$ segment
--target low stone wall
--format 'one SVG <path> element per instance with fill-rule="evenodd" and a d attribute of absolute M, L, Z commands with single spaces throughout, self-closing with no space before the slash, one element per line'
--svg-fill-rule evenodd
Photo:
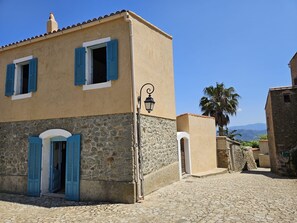
<path fill-rule="evenodd" d="M 268 155 L 263 154 L 259 154 L 259 166 L 262 167 L 266 168 L 270 168 L 270 156 Z"/>
<path fill-rule="evenodd" d="M 221 168 L 226 168 L 230 171 L 242 171 L 246 165 L 247 163 L 247 168 L 250 169 L 254 169 L 256 168 L 256 164 L 254 160 L 252 151 L 250 150 L 246 151 L 241 149 L 240 144 L 239 142 L 230 139 L 224 136 L 218 136 L 217 139 L 217 157 L 218 167 Z"/>

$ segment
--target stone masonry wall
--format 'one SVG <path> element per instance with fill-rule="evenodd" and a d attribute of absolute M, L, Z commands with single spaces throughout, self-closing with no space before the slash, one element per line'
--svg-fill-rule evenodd
<path fill-rule="evenodd" d="M 160 169 L 176 162 L 178 162 L 178 157 L 176 129 L 176 121 L 166 119 L 147 116 L 141 116 L 142 143 L 143 163 L 143 171 L 144 175 L 152 173 Z"/>
<path fill-rule="evenodd" d="M 28 147 L 28 136 L 36 136 L 45 131 L 51 129 L 63 129 L 68 131 L 73 134 L 81 134 L 81 180 L 88 180 L 111 181 L 124 181 L 129 182 L 133 181 L 133 154 L 132 141 L 133 119 L 132 114 L 121 114 L 117 115 L 111 115 L 84 117 L 27 121 L 4 123 L 0 123 L 0 176 L 22 176 L 27 177 Z"/>
<path fill-rule="evenodd" d="M 276 148 L 274 154 L 270 154 L 272 169 L 275 173 L 282 175 L 287 175 L 296 176 L 297 174 L 293 167 L 292 163 L 292 159 L 290 159 L 290 154 L 294 149 L 297 145 L 297 88 L 290 89 L 285 89 L 272 91 L 270 92 L 271 96 L 272 112 L 275 144 Z M 289 95 L 290 102 L 284 102 L 284 95 Z M 269 130 L 267 134 L 271 134 Z"/>
<path fill-rule="evenodd" d="M 218 167 L 221 168 L 228 168 L 229 171 L 242 171 L 244 168 L 247 162 L 248 162 L 248 166 L 251 170 L 253 166 L 254 167 L 255 162 L 252 157 L 252 153 L 242 151 L 242 150 L 239 143 L 228 138 L 224 136 L 218 136 L 217 139 L 217 155 Z"/>

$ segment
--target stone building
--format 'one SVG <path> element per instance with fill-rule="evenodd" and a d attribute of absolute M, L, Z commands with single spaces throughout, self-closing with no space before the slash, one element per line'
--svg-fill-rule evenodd
<path fill-rule="evenodd" d="M 132 203 L 149 193 L 179 179 L 179 169 L 176 136 L 176 125 L 173 66 L 172 37 L 131 11 L 121 11 L 90 20 L 60 29 L 52 13 L 47 24 L 47 33 L 0 47 L 0 191 L 38 196 L 45 194 L 60 194 L 70 200 L 93 200 Z M 138 148 L 137 115 L 137 98 L 143 85 L 149 82 L 155 86 L 154 99 L 156 103 L 154 111 L 148 114 L 145 109 L 141 109 L 141 154 Z M 143 98 L 147 97 L 144 89 Z"/>
<path fill-rule="evenodd" d="M 272 172 L 282 175 L 296 175 L 297 161 L 297 98 L 297 57 L 295 53 L 289 64 L 291 71 L 292 86 L 273 88 L 269 89 L 269 91 L 265 108 L 266 111 L 267 127 L 269 145 L 270 163 Z"/>

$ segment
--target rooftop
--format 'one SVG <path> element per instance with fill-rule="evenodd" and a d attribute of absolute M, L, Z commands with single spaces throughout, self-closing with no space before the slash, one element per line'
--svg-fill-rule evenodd
<path fill-rule="evenodd" d="M 284 90 L 288 90 L 297 89 L 297 86 L 283 86 L 279 87 L 269 88 L 269 91 L 273 91 Z"/>
<path fill-rule="evenodd" d="M 201 115 L 190 113 L 185 113 L 180 115 L 176 116 L 178 117 L 183 116 L 185 115 L 198 117 L 202 118 L 206 118 L 215 119 L 214 117 L 210 116 Z"/>
<path fill-rule="evenodd" d="M 122 11 L 117 11 L 113 13 L 107 14 L 106 15 L 91 19 L 65 27 L 59 29 L 50 33 L 46 33 L 28 38 L 8 44 L 1 46 L 0 47 L 0 51 L 10 47 L 16 46 L 23 45 L 42 38 L 46 38 L 53 37 L 58 34 L 62 34 L 66 31 L 70 31 L 71 30 L 75 31 L 77 27 L 78 28 L 83 28 L 83 26 L 87 26 L 87 25 L 92 23 L 97 24 L 103 22 L 103 20 L 114 19 L 112 18 L 118 15 L 119 16 L 127 15 L 127 13 L 135 17 L 139 20 L 157 31 L 167 37 L 172 39 L 172 37 L 171 36 L 152 24 L 148 22 L 133 12 L 128 10 L 120 10 Z"/>

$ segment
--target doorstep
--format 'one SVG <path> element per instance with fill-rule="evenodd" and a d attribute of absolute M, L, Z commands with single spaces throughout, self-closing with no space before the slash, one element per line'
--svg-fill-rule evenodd
<path fill-rule="evenodd" d="M 61 198 L 65 198 L 65 194 L 59 193 L 45 193 L 41 195 L 43 196 L 50 197 Z"/>
<path fill-rule="evenodd" d="M 196 177 L 201 178 L 210 176 L 214 176 L 216 175 L 228 173 L 228 170 L 225 168 L 216 168 L 208 171 L 195 173 L 191 175 L 193 176 L 191 177 Z"/>

